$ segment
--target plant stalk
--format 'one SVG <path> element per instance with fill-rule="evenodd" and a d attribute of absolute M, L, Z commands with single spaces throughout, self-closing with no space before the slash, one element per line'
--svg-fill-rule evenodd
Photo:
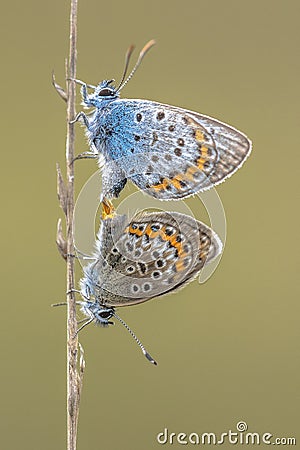
<path fill-rule="evenodd" d="M 75 287 L 74 249 L 73 234 L 74 198 L 74 166 L 73 162 L 75 155 L 75 124 L 70 122 L 75 118 L 75 100 L 76 96 L 75 83 L 69 79 L 76 79 L 77 45 L 77 0 L 71 0 L 70 19 L 69 54 L 67 68 L 67 127 L 66 150 L 66 178 L 67 200 L 66 223 L 67 259 L 67 290 L 68 294 L 67 301 L 67 450 L 76 450 L 77 432 L 81 386 L 78 371 L 78 338 L 76 334 L 77 327 L 75 295 L 73 291 Z"/>

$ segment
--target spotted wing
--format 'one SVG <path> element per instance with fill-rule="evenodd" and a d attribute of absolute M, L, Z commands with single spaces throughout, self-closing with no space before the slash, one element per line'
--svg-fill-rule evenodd
<path fill-rule="evenodd" d="M 106 140 L 106 152 L 108 164 L 103 173 L 103 191 L 105 196 L 112 197 L 118 195 L 124 184 L 120 187 L 120 178 L 131 180 L 143 191 L 159 199 L 179 199 L 209 188 L 223 181 L 237 170 L 243 163 L 251 151 L 251 143 L 245 135 L 231 127 L 211 118 L 189 111 L 171 106 L 143 100 L 119 100 L 115 104 L 110 113 L 106 115 L 106 126 L 111 130 Z M 118 122 L 116 117 L 122 118 Z"/>
<path fill-rule="evenodd" d="M 221 243 L 216 234 L 208 227 L 202 223 L 192 218 L 182 214 L 173 212 L 147 213 L 142 212 L 136 215 L 126 226 L 123 215 L 103 221 L 98 238 L 96 257 L 96 261 L 88 266 L 85 272 L 84 283 L 89 283 L 89 291 L 98 299 L 101 304 L 109 306 L 124 306 L 140 303 L 175 290 L 184 285 L 194 278 L 204 265 L 217 256 L 221 251 Z"/>

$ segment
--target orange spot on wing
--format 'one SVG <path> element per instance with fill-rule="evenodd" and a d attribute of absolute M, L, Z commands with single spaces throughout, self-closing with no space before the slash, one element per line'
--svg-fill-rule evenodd
<path fill-rule="evenodd" d="M 153 239 L 159 236 L 162 236 L 160 237 L 164 238 L 164 232 L 162 228 L 162 230 L 158 230 L 156 231 L 152 230 L 151 225 L 152 224 L 148 224 L 144 232 L 149 238 Z"/>
<path fill-rule="evenodd" d="M 144 232 L 138 229 L 140 228 L 133 228 L 131 224 L 128 228 L 128 231 L 132 234 L 136 234 L 134 235 L 141 236 L 143 233 Z"/>
<path fill-rule="evenodd" d="M 150 224 L 148 224 L 145 230 L 145 234 L 149 237 L 150 237 L 152 231 L 151 228 Z"/>
<path fill-rule="evenodd" d="M 208 148 L 203 146 L 201 150 L 201 156 L 197 161 L 197 165 L 200 170 L 202 170 L 204 166 L 204 164 L 207 160 L 207 156 Z"/>
<path fill-rule="evenodd" d="M 186 172 L 186 174 L 185 174 L 187 179 L 192 180 L 193 180 L 193 176 L 197 171 L 198 169 L 194 167 L 189 167 Z"/>
<path fill-rule="evenodd" d="M 207 257 L 207 253 L 209 252 L 206 251 L 201 251 L 199 255 L 200 259 L 201 259 L 205 261 Z"/>
<path fill-rule="evenodd" d="M 170 242 L 173 247 L 177 247 L 179 243 L 177 242 L 176 237 L 177 239 L 177 234 L 175 234 L 171 236 L 166 236 L 166 239 Z"/>
<path fill-rule="evenodd" d="M 174 185 L 176 189 L 181 189 L 181 185 L 180 180 L 176 177 L 174 177 L 174 178 L 170 180 L 173 185 Z"/>
<path fill-rule="evenodd" d="M 180 256 L 184 256 L 186 254 L 183 251 L 183 246 L 182 242 L 177 242 L 177 238 L 178 234 L 177 233 L 172 236 L 166 236 L 167 239 L 173 247 L 175 247 L 178 252 L 179 257 Z"/>
<path fill-rule="evenodd" d="M 149 231 L 148 236 L 152 239 L 158 237 L 160 234 L 160 230 L 156 231 L 150 230 L 150 233 Z"/>
<path fill-rule="evenodd" d="M 177 271 L 179 271 L 183 270 L 185 266 L 184 265 L 184 261 L 182 260 L 180 260 L 175 264 Z"/>
<path fill-rule="evenodd" d="M 180 174 L 176 175 L 173 179 L 174 180 L 183 181 L 184 179 L 184 174 Z"/>
<path fill-rule="evenodd" d="M 199 142 L 201 142 L 205 140 L 204 138 L 204 134 L 203 133 L 200 129 L 196 129 L 195 132 L 195 139 Z"/>
<path fill-rule="evenodd" d="M 164 178 L 162 183 L 161 183 L 154 185 L 150 186 L 150 188 L 152 188 L 156 190 L 164 190 L 169 184 L 170 179 Z"/>

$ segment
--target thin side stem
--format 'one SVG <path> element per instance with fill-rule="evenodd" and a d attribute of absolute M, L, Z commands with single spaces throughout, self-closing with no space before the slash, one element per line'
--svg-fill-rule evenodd
<path fill-rule="evenodd" d="M 66 174 L 67 178 L 66 182 L 67 194 L 66 229 L 67 253 L 67 290 L 68 294 L 67 319 L 67 450 L 76 450 L 77 427 L 78 423 L 80 392 L 80 377 L 78 373 L 77 363 L 78 355 L 78 344 L 76 314 L 76 303 L 74 291 L 75 284 L 74 259 L 71 255 L 74 255 L 73 230 L 74 200 L 74 166 L 72 162 L 75 156 L 75 126 L 71 122 L 75 116 L 75 98 L 76 94 L 74 82 L 69 79 L 76 79 L 76 71 L 77 51 L 76 47 L 77 39 L 77 0 L 71 0 L 70 21 L 70 36 L 69 57 L 67 67 L 67 128 L 66 151 Z"/>

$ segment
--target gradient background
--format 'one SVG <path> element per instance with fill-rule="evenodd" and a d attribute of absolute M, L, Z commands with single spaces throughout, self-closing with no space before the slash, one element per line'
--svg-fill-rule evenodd
<path fill-rule="evenodd" d="M 192 1 L 167 0 L 107 2 L 87 0 L 79 3 L 78 77 L 93 84 L 104 78 L 120 78 L 126 47 L 134 42 L 139 50 L 148 39 L 155 38 L 157 42 L 134 78 L 123 91 L 123 97 L 146 98 L 181 106 L 213 116 L 242 130 L 254 141 L 253 154 L 242 169 L 229 180 L 217 188 L 226 212 L 228 227 L 227 243 L 222 261 L 212 278 L 201 287 L 196 281 L 177 294 L 133 308 L 124 308 L 121 313 L 159 363 L 156 368 L 146 362 L 128 334 L 119 324 L 106 331 L 90 325 L 80 337 L 85 350 L 87 364 L 80 415 L 78 449 L 157 449 L 156 436 L 165 426 L 172 432 L 225 432 L 241 420 L 247 421 L 250 431 L 269 432 L 276 436 L 295 436 L 299 439 L 299 277 L 299 96 L 299 1 Z M 65 106 L 51 86 L 51 70 L 55 70 L 57 81 L 64 84 L 64 59 L 68 53 L 68 28 L 69 2 L 28 0 L 24 2 L 4 2 L 1 14 L 1 77 L 2 171 L 1 246 L 2 250 L 1 397 L 0 442 L 4 449 L 63 449 L 65 441 L 65 309 L 50 309 L 50 303 L 65 300 L 65 265 L 55 247 L 56 221 L 62 214 L 56 198 L 55 162 L 64 165 L 65 127 Z M 96 169 L 95 161 L 80 161 L 76 166 L 76 193 Z M 87 149 L 82 128 L 77 128 L 77 153 Z M 187 202 L 197 215 L 198 201 L 192 199 Z M 135 189 L 123 190 L 122 199 Z"/>

